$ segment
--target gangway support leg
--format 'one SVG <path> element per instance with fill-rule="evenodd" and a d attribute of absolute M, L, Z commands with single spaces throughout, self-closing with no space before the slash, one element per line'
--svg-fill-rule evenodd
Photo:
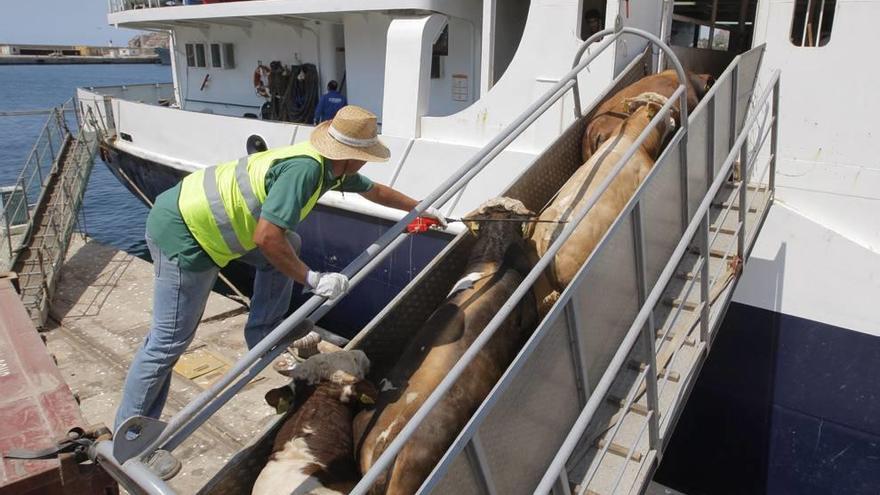
<path fill-rule="evenodd" d="M 661 453 L 659 429 L 659 398 L 657 378 L 657 364 L 655 344 L 656 335 L 655 330 L 656 326 L 654 313 L 652 309 L 642 330 L 642 335 L 644 358 L 647 368 L 645 375 L 648 409 L 655 413 L 648 416 L 649 428 L 649 448 Z M 648 296 L 647 267 L 645 261 L 645 252 L 644 229 L 641 204 L 637 204 L 632 211 L 632 222 L 634 233 L 634 244 L 637 282 L 639 301 L 640 306 L 644 304 Z M 687 199 L 686 194 L 683 200 L 686 208 Z"/>
<path fill-rule="evenodd" d="M 701 295 L 700 340 L 705 345 L 708 353 L 710 342 L 709 336 L 710 294 L 710 281 L 709 242 L 710 221 L 709 214 L 707 211 L 703 217 L 700 238 L 700 251 L 702 259 L 700 271 L 701 283 L 700 291 Z"/>

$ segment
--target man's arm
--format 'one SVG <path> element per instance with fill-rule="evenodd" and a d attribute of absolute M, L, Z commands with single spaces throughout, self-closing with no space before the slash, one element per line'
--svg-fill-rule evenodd
<path fill-rule="evenodd" d="M 378 183 L 374 183 L 373 187 L 368 191 L 360 193 L 363 197 L 373 202 L 381 205 L 406 211 L 412 210 L 418 203 L 418 201 L 390 187 Z"/>
<path fill-rule="evenodd" d="M 418 201 L 390 187 L 375 182 L 369 191 L 359 193 L 365 198 L 375 203 L 385 206 L 405 211 L 411 211 L 418 203 Z M 427 217 L 435 219 L 443 229 L 447 227 L 447 221 L 445 217 L 437 208 L 429 207 L 422 214 L 423 217 Z"/>
<path fill-rule="evenodd" d="M 297 282 L 306 285 L 309 268 L 300 260 L 288 241 L 285 234 L 285 230 L 260 217 L 253 236 L 253 240 L 267 259 L 280 271 Z"/>

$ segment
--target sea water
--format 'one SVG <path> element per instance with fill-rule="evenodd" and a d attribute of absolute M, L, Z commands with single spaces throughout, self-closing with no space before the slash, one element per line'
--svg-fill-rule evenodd
<path fill-rule="evenodd" d="M 77 87 L 170 82 L 172 77 L 170 66 L 150 64 L 126 65 L 52 65 L 0 66 L 0 111 L 48 109 L 60 105 L 73 96 Z M 148 208 L 120 184 L 97 157 L 86 192 L 79 228 L 98 241 L 140 256 L 145 256 L 147 252 L 143 236 Z M 0 186 L 14 184 L 48 115 L 0 117 Z M 76 122 L 71 113 L 67 119 L 72 127 Z"/>

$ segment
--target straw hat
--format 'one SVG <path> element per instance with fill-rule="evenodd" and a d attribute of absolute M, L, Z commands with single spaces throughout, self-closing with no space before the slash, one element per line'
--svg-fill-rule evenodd
<path fill-rule="evenodd" d="M 388 149 L 377 137 L 377 119 L 375 115 L 363 108 L 351 104 L 340 109 L 331 121 L 325 121 L 315 128 L 310 137 L 311 144 L 324 156 L 331 159 L 340 160 L 352 159 L 373 162 L 384 162 L 389 159 L 390 153 Z"/>

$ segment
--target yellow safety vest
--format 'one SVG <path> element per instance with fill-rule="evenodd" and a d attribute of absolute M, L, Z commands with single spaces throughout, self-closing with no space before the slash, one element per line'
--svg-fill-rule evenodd
<path fill-rule="evenodd" d="M 320 177 L 316 189 L 300 212 L 300 220 L 304 219 L 314 207 L 321 195 L 324 176 L 324 157 L 306 140 L 298 144 L 256 153 L 239 159 L 196 171 L 183 179 L 178 204 L 183 219 L 195 239 L 216 264 L 222 267 L 256 247 L 253 236 L 267 193 L 265 189 L 265 177 L 270 167 L 283 160 L 300 156 L 312 157 L 320 164 Z"/>

